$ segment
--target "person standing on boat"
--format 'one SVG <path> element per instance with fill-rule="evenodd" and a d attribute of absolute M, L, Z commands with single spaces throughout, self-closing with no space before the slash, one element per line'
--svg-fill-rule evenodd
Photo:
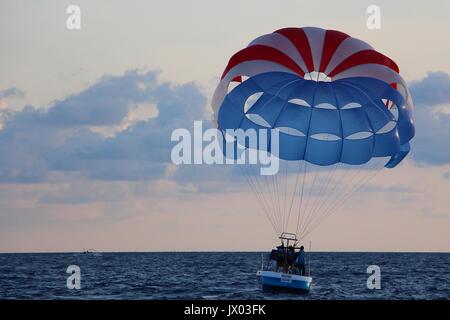
<path fill-rule="evenodd" d="M 277 246 L 277 257 L 276 259 L 277 263 L 276 270 L 278 273 L 279 268 L 281 268 L 284 266 L 285 254 L 285 247 L 283 241 L 280 246 Z"/>
<path fill-rule="evenodd" d="M 291 270 L 292 272 L 295 270 L 296 254 L 293 246 L 289 246 L 287 252 L 287 256 L 286 263 L 287 261 L 288 270 Z"/>
<path fill-rule="evenodd" d="M 304 276 L 305 274 L 306 276 L 306 266 L 305 268 L 306 262 L 306 255 L 304 251 L 304 247 L 302 246 L 301 245 L 296 262 L 297 267 L 300 272 L 300 275 Z"/>

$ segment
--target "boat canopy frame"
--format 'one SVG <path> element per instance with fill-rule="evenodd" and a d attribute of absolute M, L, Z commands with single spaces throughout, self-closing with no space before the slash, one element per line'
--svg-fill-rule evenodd
<path fill-rule="evenodd" d="M 296 234 L 287 232 L 283 232 L 279 237 L 279 238 L 285 247 L 289 247 L 290 243 L 293 242 L 293 247 L 296 248 L 297 248 L 296 246 L 298 242 L 298 240 Z"/>

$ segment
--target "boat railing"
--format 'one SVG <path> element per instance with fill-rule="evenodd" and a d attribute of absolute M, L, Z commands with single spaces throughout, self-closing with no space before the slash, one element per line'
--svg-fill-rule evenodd
<path fill-rule="evenodd" d="M 279 268 L 277 270 L 276 260 L 272 259 L 271 258 L 271 253 L 261 253 L 261 271 L 268 271 L 279 272 L 281 269 L 281 273 L 290 274 L 295 274 L 300 275 L 299 271 L 297 267 L 292 268 L 294 267 L 291 266 Z M 308 253 L 307 257 L 307 261 L 308 261 L 307 265 L 305 265 L 305 276 L 309 276 L 311 275 L 310 270 L 311 270 L 310 263 L 310 258 Z M 295 266 L 295 263 L 292 265 Z"/>

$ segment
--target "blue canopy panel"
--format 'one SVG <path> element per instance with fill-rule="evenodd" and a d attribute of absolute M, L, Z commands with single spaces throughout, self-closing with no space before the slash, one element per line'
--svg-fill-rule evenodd
<path fill-rule="evenodd" d="M 409 153 L 409 142 L 414 135 L 414 127 L 411 113 L 405 106 L 405 100 L 399 92 L 387 83 L 373 78 L 361 77 L 347 78 L 330 82 L 319 82 L 304 79 L 291 73 L 275 72 L 268 72 L 251 77 L 233 89 L 224 99 L 218 113 L 218 126 L 221 131 L 228 129 L 252 129 L 261 130 L 277 129 L 279 133 L 279 158 L 287 160 L 305 160 L 312 163 L 325 166 L 340 162 L 348 164 L 364 164 L 374 157 L 392 157 L 385 167 L 394 167 Z M 270 135 L 267 140 L 258 143 L 258 149 L 270 151 Z M 396 110 L 397 115 L 386 105 L 385 100 L 391 101 Z M 249 146 L 246 141 L 245 147 Z"/>

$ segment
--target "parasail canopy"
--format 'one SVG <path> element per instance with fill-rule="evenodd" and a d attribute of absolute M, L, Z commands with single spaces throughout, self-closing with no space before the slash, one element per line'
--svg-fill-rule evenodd
<path fill-rule="evenodd" d="M 274 129 L 279 131 L 279 149 L 276 155 L 284 165 L 275 177 L 260 177 L 252 171 L 252 166 L 242 165 L 242 171 L 277 234 L 294 230 L 299 238 L 304 237 L 341 206 L 366 180 L 383 167 L 393 168 L 400 163 L 410 150 L 409 141 L 414 137 L 414 125 L 412 117 L 413 104 L 406 83 L 399 74 L 399 68 L 394 61 L 372 48 L 369 44 L 338 31 L 309 27 L 305 28 L 286 28 L 259 37 L 231 57 L 223 73 L 212 100 L 213 122 L 222 131 L 229 129 Z M 365 179 L 356 179 L 355 173 Z"/>

